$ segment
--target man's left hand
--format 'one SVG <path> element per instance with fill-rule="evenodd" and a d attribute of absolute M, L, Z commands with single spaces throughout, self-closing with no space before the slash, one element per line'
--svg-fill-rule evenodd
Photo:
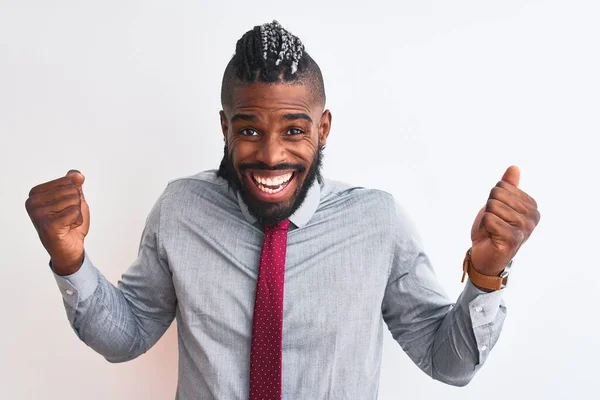
<path fill-rule="evenodd" d="M 496 276 L 500 274 L 506 266 L 513 258 L 521 246 L 529 237 L 540 220 L 540 214 L 537 209 L 537 203 L 533 198 L 518 188 L 520 176 L 520 169 L 515 166 L 510 166 L 503 175 L 502 179 L 491 191 L 486 206 L 480 210 L 474 222 L 471 233 L 472 244 L 471 257 L 474 268 L 482 274 Z"/>

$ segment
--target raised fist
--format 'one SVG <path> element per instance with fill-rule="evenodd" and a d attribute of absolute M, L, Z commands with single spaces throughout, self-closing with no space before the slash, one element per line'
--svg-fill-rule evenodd
<path fill-rule="evenodd" d="M 81 266 L 84 256 L 84 239 L 88 232 L 90 218 L 89 209 L 84 197 L 82 187 L 85 178 L 79 171 L 71 170 L 65 176 L 33 187 L 25 204 L 28 213 L 37 231 L 43 245 L 50 255 L 53 271 L 59 275 L 68 275 L 77 271 Z"/>

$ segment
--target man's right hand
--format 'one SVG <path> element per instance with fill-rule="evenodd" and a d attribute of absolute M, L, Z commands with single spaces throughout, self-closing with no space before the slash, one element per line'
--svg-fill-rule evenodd
<path fill-rule="evenodd" d="M 70 170 L 65 176 L 33 187 L 25 204 L 28 213 L 37 231 L 43 245 L 50 255 L 54 272 L 59 275 L 68 275 L 78 271 L 84 261 L 84 239 L 88 232 L 90 219 L 89 208 L 83 194 L 82 186 L 85 178 L 81 173 L 75 170 Z"/>

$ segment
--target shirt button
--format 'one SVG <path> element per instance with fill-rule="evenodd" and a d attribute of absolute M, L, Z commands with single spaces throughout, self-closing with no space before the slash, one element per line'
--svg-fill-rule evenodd
<path fill-rule="evenodd" d="M 72 290 L 68 289 L 67 290 L 66 288 L 65 293 L 70 296 L 74 294 L 74 292 Z"/>
<path fill-rule="evenodd" d="M 482 351 L 482 352 L 487 350 L 487 346 L 486 345 L 482 345 L 484 346 L 481 346 L 480 351 Z"/>
<path fill-rule="evenodd" d="M 481 312 L 483 311 L 483 307 L 479 306 L 477 306 L 476 308 L 475 306 L 475 311 L 477 312 Z"/>

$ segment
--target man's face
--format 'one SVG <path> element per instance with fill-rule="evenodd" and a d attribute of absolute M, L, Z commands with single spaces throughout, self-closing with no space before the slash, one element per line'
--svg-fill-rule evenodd
<path fill-rule="evenodd" d="M 226 105 L 221 113 L 221 123 L 226 145 L 226 153 L 221 167 L 226 169 L 229 182 L 239 190 L 251 213 L 263 223 L 272 224 L 289 217 L 300 205 L 319 172 L 320 162 L 320 147 L 325 145 L 330 128 L 331 116 L 329 110 L 323 111 L 323 106 L 311 96 L 307 87 L 301 84 L 266 84 L 258 83 L 246 86 L 234 87 L 231 104 Z"/>

